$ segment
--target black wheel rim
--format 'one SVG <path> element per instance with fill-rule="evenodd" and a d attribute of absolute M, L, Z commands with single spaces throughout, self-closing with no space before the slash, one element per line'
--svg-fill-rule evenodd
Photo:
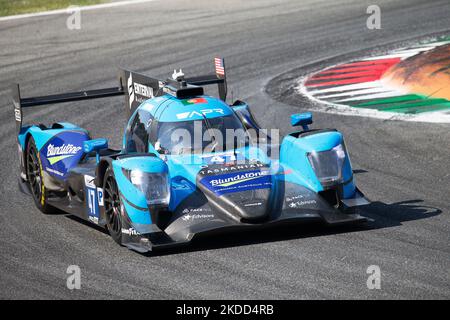
<path fill-rule="evenodd" d="M 108 228 L 111 232 L 117 233 L 121 232 L 120 215 L 121 210 L 120 197 L 118 190 L 117 184 L 114 178 L 110 176 L 106 179 L 104 190 L 104 202 L 105 210 L 107 221 Z"/>
<path fill-rule="evenodd" d="M 30 185 L 32 193 L 35 199 L 39 201 L 41 197 L 42 187 L 42 179 L 41 175 L 39 162 L 36 148 L 32 145 L 29 150 L 27 161 L 27 175 Z"/>

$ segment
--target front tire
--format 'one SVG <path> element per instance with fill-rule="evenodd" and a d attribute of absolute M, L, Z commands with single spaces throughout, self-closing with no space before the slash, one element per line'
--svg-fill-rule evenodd
<path fill-rule="evenodd" d="M 117 184 L 114 175 L 112 168 L 111 167 L 106 170 L 103 186 L 104 194 L 104 203 L 105 213 L 107 224 L 106 225 L 110 235 L 117 244 L 122 245 L 122 208 L 120 196 Z"/>
<path fill-rule="evenodd" d="M 26 155 L 26 169 L 27 179 L 29 183 L 32 195 L 36 206 L 39 210 L 45 214 L 49 214 L 54 212 L 54 208 L 47 203 L 48 197 L 48 191 L 44 184 L 43 175 L 42 163 L 40 157 L 39 151 L 38 151 L 33 137 L 31 137 L 28 142 L 27 146 Z"/>

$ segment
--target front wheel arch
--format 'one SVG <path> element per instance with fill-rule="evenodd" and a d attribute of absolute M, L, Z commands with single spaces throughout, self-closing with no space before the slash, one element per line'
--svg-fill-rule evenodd
<path fill-rule="evenodd" d="M 110 235 L 117 244 L 122 245 L 122 223 L 123 219 L 122 214 L 122 207 L 120 194 L 113 170 L 109 165 L 105 172 L 102 185 L 103 189 L 104 215 L 105 215 L 106 227 Z"/>
<path fill-rule="evenodd" d="M 112 167 L 109 162 L 109 161 L 102 159 L 104 160 L 101 160 L 97 167 L 96 175 L 97 179 L 97 185 L 102 186 L 103 186 L 104 179 L 106 172 L 109 167 Z"/>

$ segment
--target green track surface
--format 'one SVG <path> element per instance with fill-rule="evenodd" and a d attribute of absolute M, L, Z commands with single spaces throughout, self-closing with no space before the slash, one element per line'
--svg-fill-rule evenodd
<path fill-rule="evenodd" d="M 0 0 L 0 16 L 5 16 L 28 13 L 59 9 L 66 8 L 72 5 L 89 5 L 102 3 L 109 2 L 108 0 Z"/>

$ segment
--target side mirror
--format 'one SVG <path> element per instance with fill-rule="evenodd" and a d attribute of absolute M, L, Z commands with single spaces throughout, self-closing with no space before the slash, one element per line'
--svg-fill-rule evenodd
<path fill-rule="evenodd" d="M 97 151 L 105 149 L 109 148 L 108 147 L 108 143 L 107 139 L 103 138 L 98 138 L 100 139 L 96 139 L 84 141 L 83 146 L 83 150 L 85 153 L 89 153 L 93 151 Z"/>
<path fill-rule="evenodd" d="M 246 128 L 248 129 L 252 128 L 257 130 L 260 129 L 260 128 L 253 116 L 247 103 L 244 102 L 239 100 L 236 100 L 231 106 Z"/>
<path fill-rule="evenodd" d="M 88 140 L 83 142 L 83 150 L 86 154 L 90 153 L 94 151 L 96 152 L 96 159 L 98 163 L 100 159 L 99 156 L 98 151 L 109 148 L 108 147 L 108 143 L 107 139 L 103 138 L 97 138 L 99 139 Z"/>
<path fill-rule="evenodd" d="M 307 112 L 303 113 L 295 114 L 291 115 L 291 125 L 294 126 L 303 126 L 301 127 L 305 130 L 309 130 L 308 125 L 311 124 L 312 124 L 312 115 L 310 112 Z"/>

